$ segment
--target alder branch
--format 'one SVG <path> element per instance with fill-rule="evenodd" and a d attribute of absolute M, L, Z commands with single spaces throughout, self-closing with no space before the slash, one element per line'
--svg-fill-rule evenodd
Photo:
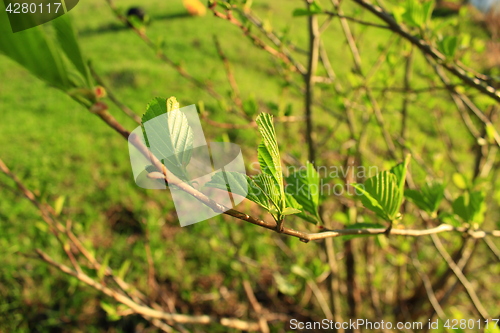
<path fill-rule="evenodd" d="M 124 104 L 116 97 L 112 91 L 104 82 L 100 75 L 99 76 L 95 70 L 94 70 L 93 66 L 89 65 L 89 68 L 92 75 L 96 82 L 105 89 L 108 98 L 129 117 L 139 124 L 141 123 L 141 118 L 136 114 L 128 107 Z"/>
<path fill-rule="evenodd" d="M 215 91 L 212 86 L 204 82 L 197 79 L 190 74 L 180 65 L 175 62 L 169 57 L 161 50 L 157 46 L 144 32 L 137 28 L 132 25 L 131 28 L 145 43 L 149 47 L 152 49 L 161 60 L 176 70 L 179 74 L 199 88 L 207 91 L 214 99 L 218 100 L 222 98 L 220 94 Z M 117 18 L 126 25 L 130 24 L 129 20 L 123 15 L 119 11 L 115 5 L 113 0 L 105 0 L 108 4 Z"/>
<path fill-rule="evenodd" d="M 478 297 L 473 287 L 463 273 L 461 268 L 455 263 L 446 250 L 437 236 L 434 233 L 431 238 L 436 248 L 440 254 L 447 263 L 462 284 L 470 298 L 474 306 L 483 319 L 490 319 L 491 317 L 483 306 Z"/>
<path fill-rule="evenodd" d="M 217 323 L 223 326 L 233 328 L 240 330 L 253 331 L 257 331 L 260 327 L 258 323 L 248 322 L 235 318 L 218 318 L 206 315 L 194 316 L 168 313 L 150 308 L 150 307 L 138 304 L 128 297 L 96 281 L 87 275 L 81 272 L 77 272 L 66 266 L 55 261 L 48 255 L 39 249 L 36 252 L 42 260 L 66 274 L 75 277 L 80 281 L 112 298 L 118 302 L 125 305 L 138 314 L 145 317 L 160 319 L 174 322 L 182 324 L 204 324 L 204 325 Z"/>
<path fill-rule="evenodd" d="M 486 83 L 476 76 L 466 71 L 461 67 L 454 63 L 447 60 L 446 57 L 426 41 L 413 35 L 405 26 L 398 24 L 391 14 L 383 10 L 381 7 L 377 6 L 366 0 L 351 0 L 353 1 L 373 14 L 386 23 L 391 31 L 401 36 L 420 49 L 425 54 L 431 57 L 441 66 L 465 83 L 471 87 L 490 97 L 500 103 L 500 92 L 490 85 Z"/>
<path fill-rule="evenodd" d="M 240 28 L 244 35 L 248 37 L 256 46 L 264 50 L 275 57 L 281 60 L 295 71 L 304 75 L 303 70 L 300 65 L 296 64 L 294 59 L 289 57 L 283 52 L 275 49 L 265 43 L 258 37 L 254 34 L 252 34 L 248 28 L 244 24 L 234 17 L 231 10 L 226 10 L 226 14 L 220 12 L 216 10 L 216 1 L 209 8 L 213 12 L 216 17 L 226 20 L 237 27 Z"/>
<path fill-rule="evenodd" d="M 300 73 L 303 74 L 307 71 L 306 70 L 303 65 L 294 58 L 282 41 L 275 32 L 268 28 L 264 26 L 261 20 L 250 12 L 242 11 L 238 8 L 236 9 L 239 13 L 247 19 L 263 33 L 270 41 L 274 43 L 276 47 L 280 48 L 283 53 L 297 68 Z M 293 49 L 299 52 L 307 55 L 309 51 L 305 50 L 299 49 L 295 46 L 287 43 Z"/>

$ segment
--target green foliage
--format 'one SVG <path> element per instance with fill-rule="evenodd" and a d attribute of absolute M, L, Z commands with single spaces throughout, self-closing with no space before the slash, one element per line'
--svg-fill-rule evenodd
<path fill-rule="evenodd" d="M 389 222 L 393 222 L 400 217 L 399 209 L 404 198 L 404 187 L 406 179 L 406 173 L 410 158 L 409 154 L 403 163 L 397 165 L 389 171 L 384 171 L 366 180 L 365 184 L 352 184 L 361 195 L 361 200 L 364 206 L 377 214 L 377 216 Z"/>
<path fill-rule="evenodd" d="M 452 205 L 454 213 L 461 218 L 464 222 L 471 223 L 482 224 L 484 220 L 484 216 L 486 209 L 485 201 L 485 196 L 484 192 L 480 191 L 473 192 L 466 192 L 455 200 Z"/>
<path fill-rule="evenodd" d="M 469 188 L 470 188 L 470 183 L 466 177 L 465 176 L 465 175 L 458 173 L 454 173 L 452 176 L 452 180 L 455 185 L 456 186 L 460 189 L 465 190 Z"/>
<path fill-rule="evenodd" d="M 282 210 L 285 207 L 283 177 L 280 154 L 273 122 L 273 116 L 263 113 L 257 117 L 256 122 L 258 125 L 259 131 L 262 137 L 262 141 L 258 148 L 258 158 L 261 169 L 263 173 L 269 175 L 274 183 L 279 192 L 280 198 L 277 208 Z"/>
<path fill-rule="evenodd" d="M 309 222 L 316 223 L 321 221 L 318 210 L 319 205 L 320 183 L 320 177 L 313 164 L 307 161 L 305 170 L 299 170 L 293 173 L 286 178 L 287 185 L 286 192 L 287 201 L 290 206 L 300 210 L 302 209 L 305 212 L 297 213 L 298 216 Z"/>
<path fill-rule="evenodd" d="M 167 100 L 160 98 L 153 99 L 147 106 L 147 110 L 142 117 L 143 131 L 147 147 L 152 148 L 150 142 L 155 142 L 154 150 L 159 151 L 169 156 L 161 160 L 167 168 L 178 177 L 187 181 L 186 168 L 191 158 L 193 145 L 193 133 L 192 129 L 189 125 L 187 118 L 179 109 L 179 105 L 174 96 Z M 168 127 L 160 129 L 157 125 L 148 129 L 147 134 L 144 125 L 145 123 L 157 117 L 165 114 Z"/>
<path fill-rule="evenodd" d="M 252 177 L 235 172 L 222 171 L 215 174 L 205 186 L 225 190 L 243 196 L 259 205 L 271 213 L 279 224 L 286 215 L 295 215 L 307 221 L 315 224 L 321 221 L 318 210 L 319 206 L 319 192 L 320 178 L 312 163 L 307 162 L 306 167 L 293 173 L 286 178 L 287 190 L 285 194 L 281 162 L 272 116 L 263 113 L 258 116 L 256 121 L 263 139 L 258 148 L 258 157 L 262 173 Z"/>
<path fill-rule="evenodd" d="M 427 1 L 423 3 L 417 0 L 407 0 L 404 8 L 405 10 L 401 17 L 405 23 L 411 26 L 418 28 L 423 29 L 429 24 L 434 6 L 434 1 Z"/>
<path fill-rule="evenodd" d="M 458 45 L 458 40 L 457 36 L 446 36 L 442 38 L 437 42 L 438 50 L 442 53 L 448 58 L 453 58 L 455 55 Z"/>
<path fill-rule="evenodd" d="M 95 96 L 92 90 L 92 82 L 89 69 L 84 59 L 71 22 L 67 15 L 63 15 L 47 24 L 15 33 L 10 32 L 9 22 L 5 12 L 0 10 L 0 31 L 3 35 L 0 39 L 0 53 L 14 60 L 31 73 L 51 86 L 70 93 L 75 98 L 89 107 L 95 100 Z M 0 8 L 4 7 L 2 2 Z"/>
<path fill-rule="evenodd" d="M 405 196 L 411 201 L 419 208 L 434 217 L 444 196 L 444 185 L 439 183 L 428 183 L 419 190 L 411 190 L 409 189 L 405 190 Z"/>
<path fill-rule="evenodd" d="M 118 310 L 112 305 L 106 302 L 102 301 L 101 300 L 100 304 L 102 308 L 106 313 L 109 320 L 112 321 L 118 321 L 121 317 L 118 312 Z"/>

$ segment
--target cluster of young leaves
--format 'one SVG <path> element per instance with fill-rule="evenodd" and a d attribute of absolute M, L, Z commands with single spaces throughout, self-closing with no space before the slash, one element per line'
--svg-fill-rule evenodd
<path fill-rule="evenodd" d="M 434 1 L 428 1 L 422 2 L 418 0 L 408 0 L 400 5 L 393 10 L 393 15 L 398 23 L 404 23 L 411 27 L 418 28 L 423 31 L 430 23 L 434 6 Z"/>
<path fill-rule="evenodd" d="M 363 184 L 352 184 L 361 195 L 360 198 L 364 206 L 375 213 L 378 217 L 390 223 L 392 223 L 401 218 L 400 207 L 404 199 L 407 198 L 420 209 L 425 212 L 432 218 L 438 218 L 442 221 L 449 223 L 457 227 L 465 223 L 479 225 L 484 221 L 485 208 L 485 194 L 481 191 L 473 191 L 464 184 L 464 193 L 456 198 L 452 204 L 452 213 L 444 212 L 438 215 L 438 211 L 441 203 L 444 197 L 445 186 L 439 182 L 428 183 L 419 190 L 404 189 L 408 164 L 411 157 L 408 155 L 404 162 L 397 165 L 390 170 L 381 172 L 370 178 Z"/>
<path fill-rule="evenodd" d="M 411 190 L 409 189 L 405 190 L 405 196 L 411 201 L 420 209 L 424 211 L 429 214 L 432 218 L 436 217 L 439 206 L 441 202 L 444 197 L 444 185 L 439 183 L 428 183 L 419 190 Z"/>
<path fill-rule="evenodd" d="M 297 171 L 285 178 L 283 174 L 280 155 L 272 116 L 262 112 L 256 120 L 262 140 L 258 148 L 258 158 L 262 173 L 252 177 L 241 173 L 221 171 L 216 173 L 205 186 L 225 190 L 243 196 L 259 205 L 269 212 L 280 226 L 285 216 L 295 214 L 309 222 L 316 223 L 320 221 L 318 210 L 319 202 L 319 176 L 312 163 L 307 163 L 305 170 Z M 288 184 L 285 192 L 285 179 Z"/>
<path fill-rule="evenodd" d="M 410 160 L 410 155 L 408 155 L 405 160 L 388 171 L 383 171 L 374 176 L 367 179 L 364 184 L 351 184 L 360 195 L 361 200 L 364 206 L 375 213 L 379 217 L 387 222 L 392 223 L 399 219 L 401 215 L 399 211 L 404 198 L 404 190 L 406 179 L 407 168 Z"/>
<path fill-rule="evenodd" d="M 457 36 L 448 34 L 442 35 L 442 30 L 446 25 L 450 24 L 450 20 L 444 20 L 436 25 L 432 18 L 435 6 L 434 1 L 426 1 L 422 2 L 418 0 L 408 0 L 396 6 L 392 10 L 394 17 L 398 23 L 407 25 L 408 27 L 418 29 L 422 35 L 425 30 L 427 37 L 433 36 L 435 39 L 435 45 L 439 51 L 448 59 L 452 59 L 455 55 L 459 47 L 459 40 Z"/>
<path fill-rule="evenodd" d="M 190 180 L 187 174 L 186 167 L 191 160 L 193 144 L 193 132 L 184 113 L 180 111 L 179 104 L 175 97 L 171 97 L 167 100 L 159 97 L 152 100 L 147 106 L 146 111 L 141 119 L 143 132 L 147 147 L 158 157 L 168 170 L 181 179 L 187 182 Z M 167 126 L 167 130 L 159 126 L 150 126 L 146 134 L 144 125 L 155 118 L 164 116 Z M 148 172 L 158 171 L 153 165 L 147 168 Z"/>

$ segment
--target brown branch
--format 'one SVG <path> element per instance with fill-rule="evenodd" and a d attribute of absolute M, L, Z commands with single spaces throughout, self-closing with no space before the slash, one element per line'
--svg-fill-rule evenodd
<path fill-rule="evenodd" d="M 486 84 L 476 76 L 472 77 L 462 68 L 452 62 L 447 61 L 446 57 L 424 40 L 413 35 L 405 26 L 398 24 L 392 16 L 379 7 L 366 0 L 351 0 L 353 1 L 373 14 L 386 23 L 391 30 L 404 38 L 421 50 L 425 54 L 431 57 L 441 66 L 465 83 L 471 87 L 499 102 L 500 102 L 500 92 L 496 90 L 493 86 Z"/>
<path fill-rule="evenodd" d="M 140 125 L 141 121 L 140 117 L 136 114 L 128 107 L 119 100 L 114 94 L 110 88 L 106 85 L 101 77 L 95 71 L 93 67 L 89 65 L 90 70 L 92 75 L 98 84 L 103 87 L 106 91 L 107 97 L 119 108 L 128 116 L 132 119 L 137 123 Z"/>
<path fill-rule="evenodd" d="M 241 100 L 239 88 L 237 83 L 231 66 L 228 59 L 223 51 L 219 41 L 216 35 L 213 35 L 213 40 L 218 54 L 223 63 L 227 78 L 233 93 L 233 97 L 235 104 L 239 107 L 240 111 L 244 113 L 242 100 Z"/>
<path fill-rule="evenodd" d="M 249 322 L 234 318 L 218 318 L 206 315 L 196 316 L 192 316 L 181 314 L 173 314 L 160 311 L 138 304 L 128 297 L 109 288 L 94 280 L 86 274 L 77 272 L 62 264 L 55 261 L 48 255 L 37 248 L 36 252 L 42 260 L 66 274 L 75 277 L 80 281 L 112 298 L 118 302 L 127 306 L 136 313 L 148 318 L 153 318 L 176 322 L 182 324 L 204 324 L 204 325 L 217 323 L 223 326 L 233 328 L 240 330 L 254 331 L 259 329 L 259 323 Z"/>
<path fill-rule="evenodd" d="M 291 59 L 284 53 L 271 47 L 265 43 L 258 37 L 254 34 L 252 34 L 248 28 L 242 23 L 234 17 L 231 10 L 226 10 L 226 14 L 220 12 L 216 10 L 216 4 L 208 8 L 211 9 L 215 16 L 225 20 L 236 26 L 241 29 L 245 36 L 246 36 L 258 47 L 262 49 L 277 58 L 281 60 L 286 64 L 291 67 L 291 69 L 297 72 L 301 73 L 301 69 L 297 67 Z"/>
<path fill-rule="evenodd" d="M 270 331 L 267 321 L 264 315 L 262 306 L 260 304 L 256 298 L 251 285 L 249 281 L 247 280 L 243 280 L 243 286 L 248 299 L 252 307 L 258 316 L 259 318 L 260 331 L 264 333 L 269 333 Z"/>
<path fill-rule="evenodd" d="M 274 31 L 270 30 L 269 28 L 265 27 L 261 20 L 250 12 L 242 11 L 237 8 L 236 10 L 258 28 L 269 40 L 275 44 L 275 46 L 279 48 L 283 53 L 294 65 L 298 70 L 300 74 L 305 74 L 306 70 L 302 64 L 295 59 L 281 40 Z M 297 47 L 292 45 L 288 45 L 296 50 L 302 52 L 300 53 L 308 54 L 307 50 L 297 50 Z"/>
<path fill-rule="evenodd" d="M 137 28 L 131 25 L 131 28 L 156 54 L 161 60 L 176 70 L 179 74 L 199 88 L 207 91 L 213 98 L 217 99 L 221 99 L 221 96 L 213 89 L 211 85 L 197 79 L 187 72 L 183 67 L 176 63 L 161 50 L 159 50 L 157 46 L 144 32 Z M 128 25 L 129 23 L 128 18 L 122 15 L 116 7 L 113 0 L 106 0 L 106 1 L 114 13 L 117 18 L 125 24 Z"/>
<path fill-rule="evenodd" d="M 450 85 L 450 80 L 446 76 L 444 72 L 437 66 L 433 66 L 436 73 L 445 86 L 447 87 L 452 97 L 464 105 L 468 107 L 477 118 L 487 126 L 491 126 L 490 127 L 493 133 L 494 139 L 497 145 L 500 146 L 500 136 L 489 118 L 464 94 L 459 92 L 454 86 Z M 464 118 L 464 121 L 467 127 L 473 136 L 477 139 L 481 137 L 481 133 L 472 126 L 474 125 L 468 123 L 467 118 Z M 460 108 L 460 103 L 456 106 Z"/>
<path fill-rule="evenodd" d="M 413 255 L 412 258 L 413 264 L 419 275 L 421 279 L 425 289 L 430 302 L 433 308 L 438 315 L 440 319 L 445 320 L 446 316 L 436 297 L 430 280 L 423 270 L 422 266 L 416 255 Z"/>
<path fill-rule="evenodd" d="M 305 100 L 304 100 L 306 123 L 306 133 L 305 133 L 308 150 L 308 159 L 311 163 L 315 164 L 316 155 L 313 134 L 313 118 L 312 120 L 314 93 L 314 77 L 316 73 L 319 59 L 320 37 L 318 19 L 316 15 L 308 15 L 309 48 L 307 72 L 304 76 L 305 84 Z M 306 0 L 307 7 L 309 8 L 313 2 L 312 0 Z"/>
<path fill-rule="evenodd" d="M 479 314 L 483 319 L 490 319 L 491 317 L 483 306 L 478 297 L 472 285 L 465 276 L 462 271 L 453 260 L 448 253 L 442 244 L 439 238 L 436 234 L 431 234 L 431 238 L 436 248 L 440 254 L 447 263 L 449 267 L 453 270 L 453 272 L 457 277 L 465 289 L 474 306 Z"/>
<path fill-rule="evenodd" d="M 325 11 L 321 13 L 324 14 L 328 15 L 332 17 L 336 17 L 350 21 L 356 23 L 362 24 L 362 25 L 374 27 L 382 29 L 390 29 L 390 27 L 385 25 L 382 25 L 354 18 L 354 17 L 347 16 L 342 13 L 338 12 L 337 13 L 329 11 Z"/>

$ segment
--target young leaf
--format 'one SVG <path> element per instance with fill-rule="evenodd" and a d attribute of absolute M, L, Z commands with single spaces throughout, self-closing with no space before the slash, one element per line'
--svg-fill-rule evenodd
<path fill-rule="evenodd" d="M 391 222 L 397 219 L 399 215 L 399 209 L 404 198 L 404 189 L 408 164 L 411 156 L 407 155 L 404 162 L 397 165 L 390 170 L 381 172 L 367 180 L 364 185 L 358 184 L 351 184 L 357 191 L 361 193 L 361 200 L 364 206 L 377 214 L 381 218 L 387 221 Z"/>
<path fill-rule="evenodd" d="M 283 180 L 283 176 L 280 155 L 273 123 L 272 116 L 263 112 L 257 117 L 256 121 L 263 140 L 258 149 L 258 159 L 263 173 L 270 176 L 277 193 L 275 205 L 278 211 L 278 216 L 285 208 L 285 198 Z"/>
<path fill-rule="evenodd" d="M 353 184 L 357 191 L 361 192 L 361 200 L 364 206 L 377 214 L 381 218 L 389 222 L 395 221 L 400 206 L 401 198 L 401 194 L 398 187 L 397 177 L 389 171 L 383 171 L 368 179 L 364 184 L 364 186 L 359 184 Z"/>
<path fill-rule="evenodd" d="M 414 190 L 409 190 L 409 189 L 405 191 L 405 196 L 411 200 L 416 206 L 425 211 L 431 215 L 435 215 L 444 196 L 444 185 L 437 183 L 430 184 L 426 184 L 420 191 Z"/>
<path fill-rule="evenodd" d="M 453 58 L 456 52 L 458 45 L 458 40 L 457 36 L 445 36 L 437 42 L 437 45 L 440 52 L 448 58 Z"/>
<path fill-rule="evenodd" d="M 59 44 L 67 57 L 75 67 L 83 79 L 87 88 L 92 88 L 92 81 L 89 69 L 83 57 L 77 40 L 76 35 L 68 15 L 64 15 L 52 21 L 53 26 L 54 26 Z"/>
<path fill-rule="evenodd" d="M 484 220 L 484 215 L 486 208 L 485 201 L 484 203 L 485 196 L 484 192 L 480 191 L 475 192 L 467 192 L 463 195 L 457 198 L 452 204 L 453 212 L 461 218 L 464 222 L 481 224 Z"/>
<path fill-rule="evenodd" d="M 185 172 L 185 168 L 189 163 L 191 157 L 193 145 L 193 132 L 188 122 L 187 118 L 179 109 L 179 105 L 174 97 L 170 97 L 167 102 L 164 98 L 156 98 L 148 104 L 146 113 L 142 117 L 142 126 L 146 144 L 151 150 L 154 155 L 161 159 L 165 166 L 178 177 L 186 178 Z M 163 122 L 159 121 L 155 122 L 149 122 L 162 115 L 168 126 Z"/>
<path fill-rule="evenodd" d="M 69 73 L 62 57 L 62 53 L 58 50 L 54 40 L 48 37 L 44 29 L 40 26 L 35 27 L 13 34 L 11 30 L 3 2 L 0 2 L 0 31 L 2 35 L 0 39 L 0 53 L 12 59 L 36 76 L 50 85 L 65 91 L 74 87 L 70 84 Z M 36 49 L 36 56 L 32 51 Z"/>
<path fill-rule="evenodd" d="M 319 193 L 320 177 L 313 165 L 309 162 L 307 162 L 305 170 L 300 170 L 295 172 L 286 178 L 287 186 L 287 194 L 292 196 L 302 208 L 305 211 L 312 215 L 312 217 L 315 223 L 320 221 L 318 209 L 319 205 Z"/>
<path fill-rule="evenodd" d="M 303 208 L 296 200 L 291 194 L 286 193 L 286 203 L 287 207 L 295 208 L 301 212 L 294 214 L 306 221 L 311 223 L 316 224 L 319 222 L 318 218 L 312 215 L 305 212 Z"/>
<path fill-rule="evenodd" d="M 256 203 L 267 210 L 271 210 L 271 204 L 267 195 L 265 194 L 263 189 L 259 186 L 255 180 L 248 176 L 237 172 L 230 172 L 222 171 L 216 173 L 209 182 L 206 183 L 205 186 L 225 190 L 238 195 L 244 196 L 248 199 Z"/>
<path fill-rule="evenodd" d="M 283 210 L 282 215 L 289 215 L 301 213 L 301 210 L 296 208 L 291 207 L 287 207 Z"/>
<path fill-rule="evenodd" d="M 407 169 L 410 161 L 411 156 L 412 155 L 408 154 L 405 159 L 403 163 L 400 163 L 392 168 L 390 172 L 396 176 L 397 178 L 398 189 L 401 194 L 401 202 L 398 204 L 401 205 L 403 198 L 404 189 L 406 180 Z"/>

